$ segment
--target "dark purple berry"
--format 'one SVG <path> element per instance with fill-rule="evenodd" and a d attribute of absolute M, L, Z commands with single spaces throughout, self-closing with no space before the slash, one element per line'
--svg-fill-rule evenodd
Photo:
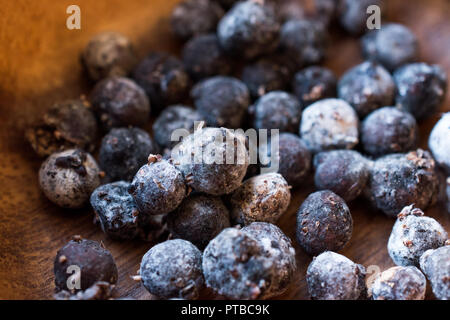
<path fill-rule="evenodd" d="M 367 31 L 367 21 L 369 17 L 367 12 L 367 8 L 372 5 L 376 5 L 383 11 L 384 9 L 383 4 L 383 0 L 341 0 L 338 5 L 337 12 L 340 23 L 343 28 L 349 33 L 353 35 L 359 35 Z"/>
<path fill-rule="evenodd" d="M 306 107 L 315 102 L 323 99 L 336 97 L 336 90 L 337 80 L 332 71 L 326 68 L 317 66 L 311 66 L 300 71 L 295 74 L 292 84 L 293 91 L 294 93 L 300 101 L 303 107 Z"/>
<path fill-rule="evenodd" d="M 447 175 L 450 175 L 450 136 L 450 112 L 449 112 L 442 115 L 441 119 L 436 123 L 431 132 L 429 137 L 428 144 L 429 148 L 438 164 L 446 171 Z"/>
<path fill-rule="evenodd" d="M 450 244 L 448 240 L 445 246 L 439 247 L 441 248 L 427 250 L 420 258 L 420 267 L 427 277 L 431 284 L 432 290 L 436 298 L 442 300 L 450 300 L 450 281 L 449 283 L 450 275 Z"/>

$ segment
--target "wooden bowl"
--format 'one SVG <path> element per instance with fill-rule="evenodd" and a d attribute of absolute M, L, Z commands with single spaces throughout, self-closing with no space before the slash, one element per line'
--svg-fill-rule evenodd
<path fill-rule="evenodd" d="M 66 25 L 66 8 L 73 2 L 68 0 L 56 1 L 0 0 L 0 109 L 0 299 L 51 299 L 54 290 L 53 261 L 57 250 L 76 233 L 86 238 L 102 241 L 115 257 L 120 272 L 116 296 L 129 296 L 141 299 L 152 298 L 141 285 L 130 278 L 138 270 L 141 258 L 152 244 L 139 242 L 120 242 L 109 239 L 92 222 L 94 213 L 89 209 L 74 211 L 60 209 L 48 201 L 38 188 L 37 172 L 42 160 L 37 158 L 24 140 L 24 128 L 37 119 L 56 101 L 78 97 L 89 92 L 90 86 L 86 80 L 79 63 L 79 54 L 89 38 L 100 31 L 111 30 L 119 31 L 129 36 L 135 44 L 140 58 L 151 50 L 163 50 L 178 53 L 181 46 L 171 35 L 168 21 L 170 13 L 177 0 L 117 0 L 99 1 L 77 0 L 82 16 L 82 30 L 67 30 Z M 449 18 L 450 2 L 443 0 L 414 1 L 390 0 L 388 6 L 389 20 L 405 23 L 416 33 L 420 40 L 422 61 L 441 64 L 450 75 L 450 23 Z M 350 204 L 354 220 L 354 232 L 351 241 L 341 253 L 366 267 L 372 272 L 394 266 L 387 252 L 386 245 L 394 220 L 386 217 L 381 213 L 371 211 L 365 202 L 357 201 Z M 357 39 L 344 35 L 339 31 L 333 31 L 333 41 L 326 64 L 339 75 L 362 60 Z M 298 272 L 289 290 L 280 299 L 308 299 L 304 274 L 311 259 L 296 244 Z M 293 191 L 293 199 L 288 211 L 278 223 L 294 241 L 295 213 L 301 203 L 313 189 L 306 187 Z M 440 221 L 450 232 L 450 216 L 440 204 L 425 212 Z M 427 137 L 439 114 L 421 124 L 421 148 L 427 148 Z M 450 110 L 450 100 L 448 96 L 442 111 Z M 429 291 L 426 298 L 433 298 Z"/>

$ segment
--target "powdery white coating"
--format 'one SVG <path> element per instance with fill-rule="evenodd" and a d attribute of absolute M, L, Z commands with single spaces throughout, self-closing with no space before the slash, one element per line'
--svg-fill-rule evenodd
<path fill-rule="evenodd" d="M 389 70 L 394 70 L 406 63 L 414 62 L 418 57 L 419 50 L 418 41 L 416 37 L 409 28 L 401 24 L 395 23 L 389 23 L 381 26 L 381 29 L 376 29 L 367 33 L 360 39 L 364 57 L 370 60 L 374 60 L 380 63 Z"/>
<path fill-rule="evenodd" d="M 142 259 L 140 269 L 140 275 L 144 286 L 150 293 L 162 298 L 170 298 L 197 299 L 204 284 L 202 272 L 202 254 L 194 245 L 187 241 L 179 239 L 165 241 L 165 242 L 156 245 L 147 252 Z"/>
<path fill-rule="evenodd" d="M 248 107 L 250 103 L 249 91 L 244 83 L 238 79 L 232 77 L 216 76 L 207 79 L 199 83 L 192 89 L 191 93 L 195 106 L 199 113 L 206 121 L 207 125 L 212 126 L 222 126 L 228 128 L 240 128 L 244 119 Z"/>
<path fill-rule="evenodd" d="M 266 257 L 264 248 L 260 242 L 252 236 L 244 231 L 233 228 L 227 228 L 209 243 L 203 254 L 203 272 L 207 286 L 211 288 L 221 295 L 231 299 L 257 299 L 263 296 L 266 291 L 270 289 L 270 283 L 276 271 L 274 261 Z"/>
<path fill-rule="evenodd" d="M 171 147 L 179 141 L 171 141 L 171 136 L 173 132 L 177 129 L 185 129 L 192 132 L 194 128 L 194 123 L 197 121 L 202 121 L 203 117 L 195 110 L 189 107 L 182 105 L 173 105 L 164 109 L 160 114 L 153 124 L 153 132 L 154 138 L 159 145 L 163 147 Z"/>
<path fill-rule="evenodd" d="M 259 98 L 251 108 L 254 117 L 253 126 L 256 129 L 278 129 L 282 132 L 296 132 L 300 123 L 301 113 L 301 105 L 297 98 L 293 95 L 283 91 L 272 91 Z"/>
<path fill-rule="evenodd" d="M 254 222 L 242 229 L 242 231 L 254 237 L 262 245 L 264 253 L 268 259 L 270 259 L 274 262 L 276 271 L 273 275 L 269 289 L 259 298 L 263 299 L 270 298 L 280 295 L 286 291 L 292 281 L 297 268 L 295 256 L 295 250 L 292 245 L 291 241 L 276 225 L 263 222 Z"/>
<path fill-rule="evenodd" d="M 241 185 L 247 170 L 249 159 L 243 135 L 238 135 L 225 128 L 198 128 L 194 133 L 186 137 L 177 147 L 172 150 L 172 156 L 175 164 L 179 170 L 181 170 L 186 180 L 187 185 L 198 191 L 213 195 L 221 195 L 231 193 Z"/>
<path fill-rule="evenodd" d="M 443 114 L 440 120 L 436 123 L 431 132 L 429 137 L 428 144 L 434 158 L 441 167 L 445 169 L 447 175 L 450 175 L 450 112 Z"/>
<path fill-rule="evenodd" d="M 404 267 L 399 266 L 388 269 L 380 273 L 369 288 L 369 294 L 373 300 L 424 300 L 426 291 L 426 278 L 419 269 L 413 266 Z"/>
<path fill-rule="evenodd" d="M 300 136 L 311 151 L 315 153 L 322 151 L 334 149 L 352 149 L 358 142 L 358 134 L 359 121 L 356 113 L 352 107 L 345 101 L 340 99 L 323 99 L 308 106 L 303 112 L 300 127 Z"/>
<path fill-rule="evenodd" d="M 444 245 L 447 238 L 447 234 L 443 227 L 434 219 L 423 215 L 423 211 L 411 205 L 404 208 L 400 213 L 397 220 L 394 225 L 387 246 L 388 252 L 394 263 L 400 266 L 419 266 L 419 260 L 421 256 L 426 250 L 435 249 Z"/>
<path fill-rule="evenodd" d="M 82 208 L 87 202 L 91 194 L 100 184 L 100 178 L 99 176 L 100 170 L 95 160 L 90 154 L 78 149 L 71 149 L 56 153 L 48 157 L 42 164 L 39 171 L 39 183 L 42 190 L 48 199 L 59 206 L 65 208 Z"/>
<path fill-rule="evenodd" d="M 338 97 L 348 102 L 356 111 L 361 119 L 371 112 L 376 109 L 393 104 L 396 89 L 393 78 L 385 68 L 376 62 L 366 61 L 348 70 L 341 78 L 338 83 Z"/>
<path fill-rule="evenodd" d="M 275 223 L 287 209 L 289 205 L 291 197 L 290 188 L 284 178 L 279 173 L 266 173 L 251 178 L 245 181 L 233 194 L 230 201 L 231 207 L 231 216 L 233 221 L 239 224 L 246 225 L 257 221 Z"/>
<path fill-rule="evenodd" d="M 336 77 L 332 71 L 326 68 L 318 66 L 311 66 L 296 73 L 292 82 L 293 91 L 304 107 L 322 99 L 336 97 L 336 91 L 337 81 Z"/>
<path fill-rule="evenodd" d="M 155 162 L 150 162 L 139 169 L 134 178 L 130 186 L 129 191 L 132 195 L 136 203 L 140 213 L 146 215 L 158 215 L 170 212 L 178 207 L 186 195 L 186 188 L 185 181 L 181 172 L 170 162 L 166 160 L 159 159 Z"/>
<path fill-rule="evenodd" d="M 247 0 L 236 4 L 225 15 L 219 22 L 217 30 L 218 35 L 221 46 L 228 52 L 246 59 L 254 58 L 259 55 L 271 52 L 277 47 L 280 28 L 276 15 L 271 8 L 258 1 L 253 1 Z"/>
<path fill-rule="evenodd" d="M 421 256 L 420 261 L 420 267 L 427 277 L 431 284 L 432 290 L 437 299 L 444 300 L 450 300 L 450 245 L 447 241 L 447 245 L 436 249 L 432 249 L 428 250 Z"/>
<path fill-rule="evenodd" d="M 327 251 L 314 258 L 310 265 L 308 266 L 306 278 L 309 293 L 312 299 L 317 300 L 354 300 L 366 298 L 366 288 L 364 279 L 366 271 L 362 265 L 356 264 L 344 256 L 330 251 Z"/>

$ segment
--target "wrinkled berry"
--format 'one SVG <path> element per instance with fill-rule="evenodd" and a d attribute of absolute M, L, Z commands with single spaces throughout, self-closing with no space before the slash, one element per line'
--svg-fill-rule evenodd
<path fill-rule="evenodd" d="M 450 245 L 447 240 L 446 245 L 436 249 L 432 249 L 428 250 L 421 256 L 420 261 L 420 267 L 427 277 L 431 284 L 432 290 L 437 299 L 444 300 L 450 300 Z"/>
<path fill-rule="evenodd" d="M 211 288 L 219 294 L 231 299 L 258 299 L 271 289 L 271 281 L 277 271 L 273 259 L 267 258 L 265 250 L 258 240 L 246 232 L 232 228 L 227 228 L 209 243 L 203 254 L 203 272 L 207 286 Z"/>
<path fill-rule="evenodd" d="M 193 193 L 183 201 L 179 207 L 168 215 L 168 225 L 173 237 L 190 241 L 200 249 L 204 249 L 208 243 L 224 229 L 230 227 L 230 217 L 228 209 L 225 206 L 220 197 L 211 196 L 198 193 Z"/>
<path fill-rule="evenodd" d="M 183 63 L 187 71 L 194 80 L 199 80 L 217 75 L 226 75 L 231 73 L 232 67 L 232 61 L 229 57 L 225 55 L 219 44 L 217 36 L 214 34 L 208 34 L 206 35 L 201 35 L 191 39 L 185 46 L 182 53 Z"/>
<path fill-rule="evenodd" d="M 320 190 L 331 190 L 346 201 L 351 201 L 358 197 L 364 189 L 367 183 L 369 175 L 369 165 L 367 160 L 357 152 L 352 150 L 332 150 L 334 151 L 321 152 L 314 157 L 315 176 L 314 179 L 316 188 Z"/>
<path fill-rule="evenodd" d="M 307 270 L 306 278 L 309 294 L 313 300 L 353 300 L 364 299 L 366 295 L 365 276 L 366 272 L 364 266 L 356 264 L 344 256 L 333 252 L 327 251 L 314 258 Z"/>
<path fill-rule="evenodd" d="M 88 107 L 87 102 L 82 100 L 67 100 L 53 105 L 44 115 L 41 121 L 36 125 L 26 131 L 26 137 L 34 150 L 41 157 L 49 156 L 53 153 L 67 149 L 78 148 L 83 149 L 90 152 L 94 149 L 98 131 L 96 118 L 92 111 Z"/>
<path fill-rule="evenodd" d="M 113 294 L 112 293 L 115 287 L 116 286 L 109 283 L 110 282 L 101 281 L 97 281 L 90 287 L 83 291 L 80 291 L 75 294 L 73 294 L 67 290 L 63 290 L 58 292 L 54 295 L 54 300 L 107 300 L 112 299 Z"/>
<path fill-rule="evenodd" d="M 225 128 L 202 128 L 194 131 L 194 133 L 185 138 L 172 152 L 174 163 L 184 175 L 187 185 L 198 191 L 213 195 L 221 195 L 231 193 L 240 186 L 246 173 L 249 161 L 244 139 L 243 135 L 237 135 Z"/>
<path fill-rule="evenodd" d="M 253 118 L 253 127 L 256 129 L 279 129 L 280 132 L 297 132 L 300 121 L 302 108 L 297 98 L 293 95 L 283 91 L 273 91 L 264 95 L 256 101 L 254 105 L 249 108 L 249 112 Z"/>
<path fill-rule="evenodd" d="M 418 42 L 416 36 L 406 26 L 395 23 L 381 25 L 381 29 L 376 29 L 367 33 L 361 40 L 361 44 L 364 58 L 368 60 L 374 60 L 381 64 L 387 69 L 392 71 L 405 64 L 413 62 L 418 59 Z"/>
<path fill-rule="evenodd" d="M 159 145 L 164 148 L 171 148 L 180 141 L 172 141 L 171 138 L 174 131 L 178 129 L 184 129 L 193 133 L 195 122 L 199 122 L 204 120 L 197 110 L 195 110 L 187 106 L 181 105 L 172 105 L 163 110 L 153 124 L 153 132 L 154 138 Z"/>
<path fill-rule="evenodd" d="M 171 24 L 174 34 L 181 39 L 186 40 L 198 35 L 214 32 L 219 21 L 224 14 L 224 12 L 220 5 L 214 1 L 206 0 L 184 0 L 176 6 L 172 13 L 171 20 Z"/>
<path fill-rule="evenodd" d="M 153 111 L 158 112 L 162 110 L 165 106 L 182 102 L 188 97 L 189 90 L 191 86 L 191 81 L 188 74 L 185 70 L 182 62 L 177 58 L 166 53 L 158 52 L 152 52 L 138 64 L 133 73 L 133 78 L 145 91 L 151 103 Z"/>
<path fill-rule="evenodd" d="M 257 221 L 275 223 L 287 209 L 289 205 L 291 197 L 290 189 L 285 179 L 279 173 L 266 173 L 251 178 L 245 181 L 233 194 L 230 201 L 232 220 L 239 224 L 246 225 Z"/>
<path fill-rule="evenodd" d="M 338 83 L 338 97 L 348 102 L 356 111 L 361 119 L 374 110 L 386 106 L 393 105 L 395 93 L 395 83 L 388 71 L 380 65 L 374 62 L 367 61 L 352 68 L 342 76 Z"/>
<path fill-rule="evenodd" d="M 352 149 L 358 142 L 358 134 L 359 121 L 356 113 L 352 107 L 346 102 L 340 99 L 330 99 L 321 100 L 312 104 L 305 109 L 303 111 L 300 127 L 300 136 L 307 146 L 309 150 L 315 153 L 322 151 L 334 149 Z"/>
<path fill-rule="evenodd" d="M 401 108 L 413 114 L 419 120 L 427 118 L 437 111 L 443 102 L 445 98 L 447 87 L 447 76 L 444 70 L 439 65 L 429 65 L 425 63 L 414 63 L 403 66 L 395 71 L 393 76 L 397 86 L 396 105 Z"/>
<path fill-rule="evenodd" d="M 229 128 L 240 128 L 245 116 L 248 107 L 250 103 L 249 92 L 245 84 L 236 78 L 220 76 L 216 76 L 205 80 L 199 83 L 192 89 L 191 94 L 196 108 L 201 115 L 205 118 L 208 125 Z"/>
<path fill-rule="evenodd" d="M 269 92 L 279 90 L 285 90 L 289 83 L 291 76 L 291 70 L 286 62 L 285 57 L 277 55 L 274 55 L 262 58 L 245 66 L 242 72 L 242 80 L 247 86 L 252 97 L 257 98 L 264 95 Z"/>
<path fill-rule="evenodd" d="M 93 192 L 90 198 L 90 202 L 98 218 L 102 230 L 109 236 L 114 239 L 119 239 L 128 240 L 138 238 L 146 240 L 155 240 L 165 231 L 163 218 L 159 216 L 149 216 L 141 215 L 138 210 L 135 201 L 128 191 L 130 183 L 123 181 L 118 181 L 113 183 L 100 186 Z"/>
<path fill-rule="evenodd" d="M 265 299 L 280 295 L 287 290 L 293 279 L 297 268 L 295 256 L 295 250 L 292 245 L 290 240 L 276 225 L 263 222 L 254 222 L 242 229 L 243 232 L 253 237 L 262 245 L 265 256 L 273 262 L 277 271 L 274 273 L 269 287 L 260 298 Z"/>
<path fill-rule="evenodd" d="M 162 159 L 159 156 L 149 155 L 149 163 L 141 167 L 136 174 L 130 186 L 129 191 L 132 195 L 141 214 L 148 215 L 157 215 L 169 213 L 178 207 L 186 195 L 186 185 L 182 173 L 169 161 Z"/>
<path fill-rule="evenodd" d="M 95 160 L 90 154 L 78 149 L 71 149 L 52 154 L 42 164 L 39 171 L 39 183 L 42 190 L 48 199 L 59 206 L 65 208 L 80 208 L 84 206 L 89 199 L 91 193 L 100 183 L 100 170 Z"/>
<path fill-rule="evenodd" d="M 336 77 L 332 71 L 326 68 L 317 66 L 311 66 L 296 73 L 292 85 L 293 91 L 302 104 L 303 108 L 315 102 L 323 99 L 336 97 L 336 89 L 337 81 Z"/>
<path fill-rule="evenodd" d="M 300 207 L 297 214 L 297 238 L 298 242 L 307 253 L 311 255 L 316 255 L 326 251 L 338 251 L 345 247 L 351 237 L 353 229 L 353 221 L 348 207 L 343 199 L 331 191 L 327 190 L 315 192 L 309 195 Z"/>
<path fill-rule="evenodd" d="M 93 37 L 82 52 L 81 59 L 83 65 L 86 69 L 91 79 L 97 81 L 107 77 L 116 76 L 121 77 L 126 76 L 131 72 L 137 61 L 133 46 L 128 38 L 121 34 L 116 32 L 103 32 Z"/>
<path fill-rule="evenodd" d="M 419 260 L 422 254 L 429 249 L 435 249 L 444 245 L 447 238 L 447 234 L 443 227 L 434 219 L 430 217 L 424 216 L 423 211 L 410 205 L 403 208 L 398 215 L 390 236 L 387 247 L 390 256 L 396 265 L 403 266 L 407 266 L 411 265 L 419 267 Z"/>
<path fill-rule="evenodd" d="M 114 128 L 106 135 L 103 138 L 99 152 L 99 166 L 106 172 L 106 181 L 116 181 L 120 180 L 131 181 L 140 167 L 146 163 L 149 154 L 153 153 L 157 153 L 158 149 L 148 134 L 144 130 L 137 128 Z"/>
<path fill-rule="evenodd" d="M 369 290 L 369 295 L 371 295 L 373 300 L 424 300 L 426 288 L 426 278 L 419 269 L 413 266 L 404 267 L 400 266 L 387 269 L 377 276 Z"/>
<path fill-rule="evenodd" d="M 90 95 L 90 101 L 94 110 L 98 117 L 104 129 L 108 130 L 114 127 L 133 126 L 143 126 L 148 123 L 150 112 L 150 103 L 143 89 L 130 79 L 118 77 L 107 78 L 97 83 Z"/>
<path fill-rule="evenodd" d="M 429 148 L 438 164 L 446 171 L 447 175 L 450 175 L 450 112 L 443 114 L 440 120 L 436 123 L 431 132 L 429 137 L 428 144 Z"/>
<path fill-rule="evenodd" d="M 114 285 L 117 281 L 118 277 L 118 270 L 111 254 L 102 244 L 95 241 L 82 239 L 78 236 L 74 236 L 74 239 L 70 241 L 57 252 L 54 264 L 55 286 L 58 291 L 63 290 L 72 291 L 86 290 L 98 281 L 104 281 Z M 69 289 L 68 284 L 73 285 Z M 79 275 L 74 277 L 74 273 Z"/>
<path fill-rule="evenodd" d="M 435 172 L 435 163 L 431 156 L 428 152 L 419 149 L 416 151 L 412 151 L 406 154 L 394 154 L 385 156 L 375 161 L 371 167 L 368 183 L 368 188 L 365 192 L 374 207 L 382 211 L 388 216 L 395 217 L 404 207 L 413 203 L 419 208 L 423 210 L 436 202 L 438 190 L 438 178 Z"/>
<path fill-rule="evenodd" d="M 384 107 L 374 111 L 367 116 L 362 123 L 361 130 L 361 140 L 364 151 L 372 156 L 381 156 L 386 154 L 406 152 L 415 148 L 417 140 L 418 130 L 417 124 L 415 118 L 409 113 L 394 107 Z"/>
<path fill-rule="evenodd" d="M 251 59 L 263 54 L 270 53 L 277 47 L 280 28 L 277 18 L 272 8 L 260 2 L 251 0 L 247 0 L 236 4 L 219 22 L 217 30 L 218 35 L 221 46 L 229 53 L 247 59 Z"/>
<path fill-rule="evenodd" d="M 318 23 L 313 20 L 303 19 L 305 20 L 291 20 L 283 24 L 280 37 L 280 45 L 281 49 L 295 64 L 297 68 L 304 66 L 318 63 L 324 58 L 326 49 L 327 37 L 326 31 L 322 24 Z"/>
<path fill-rule="evenodd" d="M 162 298 L 167 298 L 196 299 L 203 287 L 204 283 L 202 272 L 202 254 L 194 245 L 187 241 L 179 239 L 165 241 L 165 242 L 156 245 L 147 252 L 142 259 L 140 269 L 140 274 L 144 287 L 152 294 Z"/>

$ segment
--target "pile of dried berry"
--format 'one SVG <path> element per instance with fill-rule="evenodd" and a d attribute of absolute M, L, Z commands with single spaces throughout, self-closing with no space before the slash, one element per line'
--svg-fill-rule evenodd
<path fill-rule="evenodd" d="M 82 63 L 94 86 L 87 99 L 69 100 L 54 104 L 37 125 L 27 130 L 26 136 L 38 156 L 47 157 L 39 171 L 40 186 L 48 199 L 64 209 L 81 208 L 90 202 L 96 221 L 107 236 L 120 241 L 147 240 L 152 246 L 141 260 L 139 275 L 134 275 L 152 295 L 162 299 L 197 299 L 206 286 L 227 299 L 263 299 L 281 295 L 292 285 L 297 268 L 296 252 L 289 238 L 275 225 L 291 204 L 291 189 L 306 186 L 312 181 L 318 191 L 309 195 L 297 210 L 296 240 L 305 253 L 315 256 L 307 270 L 306 281 L 311 299 L 424 299 L 427 278 L 437 299 L 450 299 L 449 265 L 450 255 L 446 231 L 435 219 L 425 216 L 423 211 L 437 202 L 440 193 L 450 198 L 450 177 L 445 192 L 440 191 L 440 174 L 450 175 L 450 113 L 443 115 L 429 136 L 429 151 L 417 149 L 418 125 L 441 107 L 446 95 L 447 76 L 440 66 L 418 62 L 418 39 L 407 27 L 396 23 L 383 24 L 380 29 L 366 32 L 367 5 L 383 5 L 382 0 L 314 0 L 311 8 L 302 7 L 300 0 L 244 0 L 184 0 L 175 7 L 170 21 L 174 35 L 185 43 L 180 58 L 165 52 L 150 52 L 140 63 L 129 39 L 119 33 L 107 32 L 94 36 L 82 53 Z M 77 236 L 58 251 L 54 264 L 57 299 L 109 299 L 119 274 L 111 253 L 100 243 Z M 397 217 L 387 245 L 389 254 L 396 265 L 379 274 L 372 283 L 365 285 L 365 267 L 338 253 L 350 241 L 354 229 L 350 203 L 357 198 L 363 198 L 387 217 Z M 319 65 L 326 57 L 330 31 L 337 23 L 344 32 L 361 36 L 362 55 L 366 60 L 347 71 L 339 78 L 330 70 Z M 238 129 L 273 130 L 259 149 L 267 151 L 270 162 L 251 162 L 256 147 Z M 156 118 L 150 131 L 150 115 Z"/>

